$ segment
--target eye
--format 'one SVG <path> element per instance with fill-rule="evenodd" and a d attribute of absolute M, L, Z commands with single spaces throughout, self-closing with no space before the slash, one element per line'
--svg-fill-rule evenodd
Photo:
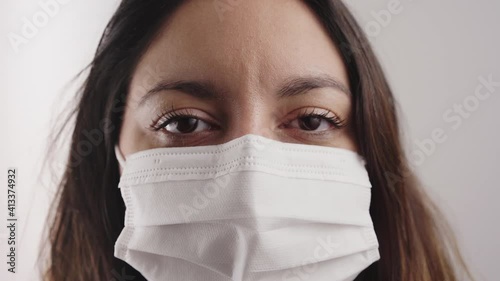
<path fill-rule="evenodd" d="M 158 121 L 154 121 L 151 127 L 156 131 L 163 130 L 169 133 L 174 134 L 186 134 L 197 133 L 212 130 L 214 126 L 205 121 L 195 114 L 189 112 L 189 110 L 182 111 L 172 111 L 161 115 Z"/>
<path fill-rule="evenodd" d="M 305 131 L 315 132 L 319 132 L 336 129 L 339 129 L 345 126 L 344 121 L 334 113 L 328 110 L 320 109 L 313 109 L 308 112 L 306 111 L 302 112 L 297 115 L 293 119 L 286 122 L 284 126 L 287 128 L 297 129 Z"/>

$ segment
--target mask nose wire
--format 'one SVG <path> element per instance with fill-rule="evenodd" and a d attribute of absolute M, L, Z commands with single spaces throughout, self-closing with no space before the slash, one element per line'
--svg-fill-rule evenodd
<path fill-rule="evenodd" d="M 114 147 L 116 158 L 119 163 L 119 164 L 123 169 L 125 165 L 125 161 L 126 162 L 124 157 L 119 148 L 118 145 L 115 145 Z"/>

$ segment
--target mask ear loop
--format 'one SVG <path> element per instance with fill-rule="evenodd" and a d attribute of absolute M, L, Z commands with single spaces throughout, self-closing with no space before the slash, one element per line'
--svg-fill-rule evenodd
<path fill-rule="evenodd" d="M 114 147 L 116 158 L 122 168 L 124 168 L 126 162 L 125 159 L 119 149 L 118 145 L 115 145 Z"/>

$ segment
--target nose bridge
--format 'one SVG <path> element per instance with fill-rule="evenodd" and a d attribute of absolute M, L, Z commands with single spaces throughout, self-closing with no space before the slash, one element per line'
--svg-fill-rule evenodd
<path fill-rule="evenodd" d="M 273 121 L 270 117 L 269 109 L 265 104 L 264 100 L 248 93 L 245 93 L 243 98 L 234 104 L 231 110 L 228 135 L 232 139 L 248 134 L 260 135 L 265 137 L 272 138 L 272 131 Z"/>
<path fill-rule="evenodd" d="M 256 46 L 245 46 L 239 52 L 246 60 L 234 61 L 230 62 L 228 66 L 229 71 L 232 78 L 234 92 L 230 104 L 228 120 L 229 126 L 226 138 L 232 139 L 240 137 L 247 134 L 253 134 L 263 136 L 272 139 L 276 139 L 274 135 L 274 126 L 275 120 L 273 120 L 272 95 L 271 90 L 272 84 L 269 80 L 268 66 L 269 62 L 265 60 L 260 48 Z"/>
<path fill-rule="evenodd" d="M 275 139 L 273 126 L 275 125 L 275 121 L 273 119 L 272 109 L 269 100 L 264 97 L 270 93 L 264 93 L 262 88 L 259 86 L 259 93 L 248 89 L 240 91 L 238 94 L 238 98 L 233 100 L 231 104 L 228 118 L 230 119 L 228 123 L 229 125 L 227 135 L 228 140 L 240 137 L 247 134 L 253 134 L 262 136 L 271 139 Z"/>

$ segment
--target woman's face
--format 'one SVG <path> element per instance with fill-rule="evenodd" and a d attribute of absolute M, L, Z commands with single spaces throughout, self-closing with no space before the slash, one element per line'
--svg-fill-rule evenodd
<path fill-rule="evenodd" d="M 351 101 L 347 74 L 336 47 L 314 15 L 302 1 L 294 0 L 215 1 L 193 0 L 185 3 L 162 28 L 159 35 L 141 59 L 132 77 L 119 143 L 123 155 L 158 147 L 193 146 L 219 144 L 246 134 L 256 134 L 280 141 L 338 147 L 357 151 L 350 120 L 351 114 Z"/>

